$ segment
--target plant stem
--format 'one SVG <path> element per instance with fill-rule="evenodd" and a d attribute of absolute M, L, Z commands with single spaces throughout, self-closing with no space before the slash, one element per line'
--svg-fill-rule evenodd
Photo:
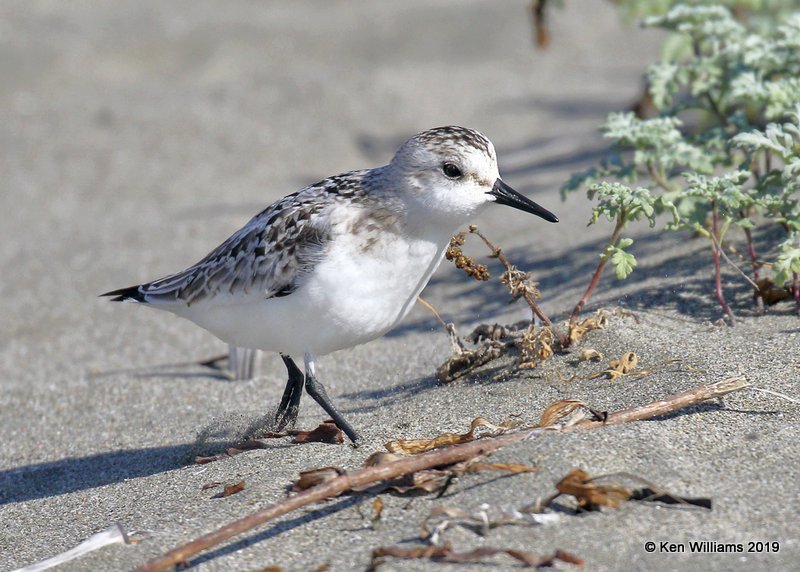
<path fill-rule="evenodd" d="M 607 262 L 610 256 L 610 247 L 612 247 L 617 243 L 620 234 L 625 224 L 626 216 L 624 211 L 620 211 L 616 224 L 609 241 L 609 247 L 606 252 L 602 257 L 585 292 L 573 310 L 569 322 L 571 326 L 577 323 L 582 309 L 587 302 L 598 283 Z"/>
<path fill-rule="evenodd" d="M 540 319 L 545 326 L 550 328 L 557 337 L 563 348 L 567 347 L 569 343 L 568 338 L 556 330 L 551 321 L 541 310 L 533 297 L 529 292 L 524 292 L 523 297 L 531 309 L 532 313 Z M 471 226 L 470 232 L 478 235 L 491 251 L 493 256 L 497 257 L 508 273 L 514 268 L 505 256 L 501 249 L 492 243 L 477 227 Z"/>
<path fill-rule="evenodd" d="M 710 90 L 706 90 L 704 95 L 709 106 L 714 114 L 718 119 L 723 127 L 729 127 L 729 121 L 727 117 L 723 112 L 718 103 L 711 94 Z M 702 59 L 702 50 L 698 39 L 694 38 L 692 44 L 694 54 L 697 59 Z"/>
<path fill-rule="evenodd" d="M 735 270 L 757 291 L 759 290 L 758 284 L 739 268 L 730 258 L 725 251 L 721 243 L 713 234 L 709 234 L 709 238 L 714 244 L 719 253 L 731 267 Z"/>
<path fill-rule="evenodd" d="M 745 227 L 744 232 L 746 236 L 747 242 L 748 253 L 750 257 L 752 267 L 753 281 L 758 286 L 760 279 L 760 269 L 757 260 L 757 256 L 751 230 Z M 760 313 L 764 312 L 764 301 L 760 289 L 757 287 L 754 289 L 754 301 L 758 312 Z M 744 213 L 742 213 L 742 218 L 744 218 Z"/>
<path fill-rule="evenodd" d="M 718 211 L 716 201 L 711 201 L 712 211 L 712 255 L 714 263 L 715 273 L 715 294 L 717 299 L 723 310 L 733 325 L 735 318 L 730 308 L 724 298 L 724 294 L 722 288 L 721 273 L 720 254 L 722 246 L 719 242 L 719 238 Z"/>
<path fill-rule="evenodd" d="M 652 162 L 648 162 L 647 166 L 649 174 L 652 180 L 666 192 L 670 192 L 674 191 L 674 190 L 661 170 L 658 169 Z"/>
<path fill-rule="evenodd" d="M 451 446 L 418 455 L 359 469 L 350 473 L 346 473 L 231 522 L 216 530 L 175 548 L 149 561 L 137 568 L 135 572 L 155 572 L 168 569 L 186 561 L 193 556 L 278 517 L 298 509 L 339 495 L 422 470 L 463 461 L 487 454 L 514 443 L 529 440 L 535 436 L 554 431 L 553 427 L 543 428 L 539 427 Z M 647 419 L 666 414 L 749 387 L 744 377 L 733 377 L 711 385 L 705 385 L 640 406 L 613 413 L 601 422 L 584 420 L 570 427 L 563 427 L 564 431 L 587 430 L 634 421 Z"/>
<path fill-rule="evenodd" d="M 748 253 L 750 257 L 752 268 L 753 280 L 756 284 L 754 291 L 754 301 L 757 313 L 763 313 L 765 309 L 764 301 L 759 284 L 760 278 L 760 270 L 757 260 L 757 256 L 751 230 L 747 227 L 743 228 L 747 241 Z M 760 181 L 762 174 L 758 157 L 757 155 L 753 160 L 751 166 L 752 175 L 755 181 Z M 749 213 L 741 209 L 739 213 L 741 219 L 745 219 Z M 768 163 L 769 160 L 765 152 L 765 163 Z M 769 172 L 767 165 L 765 172 Z"/>

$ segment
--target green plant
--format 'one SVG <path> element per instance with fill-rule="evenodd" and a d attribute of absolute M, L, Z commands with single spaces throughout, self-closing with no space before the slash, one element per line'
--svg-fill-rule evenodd
<path fill-rule="evenodd" d="M 616 239 L 620 228 L 619 212 L 610 216 L 605 194 L 612 191 L 618 204 L 645 195 L 652 212 L 646 216 L 653 227 L 657 213 L 668 214 L 667 230 L 689 230 L 708 239 L 714 270 L 714 295 L 730 321 L 734 315 L 724 296 L 721 274 L 722 260 L 736 266 L 725 253 L 725 241 L 730 228 L 739 228 L 747 245 L 751 276 L 736 268 L 753 288 L 757 306 L 762 307 L 762 270 L 772 267 L 772 282 L 781 289 L 788 280 L 800 308 L 797 280 L 800 258 L 797 235 L 800 230 L 799 184 L 800 172 L 800 13 L 790 14 L 778 23 L 763 16 L 754 24 L 737 20 L 725 6 L 696 4 L 672 6 L 666 13 L 646 19 L 645 25 L 671 31 L 688 50 L 672 50 L 669 58 L 648 68 L 648 92 L 658 116 L 642 119 L 631 113 L 611 113 L 604 127 L 604 135 L 614 142 L 609 157 L 586 172 L 572 178 L 562 192 L 588 187 L 588 198 L 599 200 L 590 224 L 597 223 L 599 213 L 616 222 L 611 241 L 586 293 L 572 314 L 574 322 L 594 286 L 605 262 L 611 258 L 620 279 L 628 276 L 636 261 Z M 752 233 L 761 225 L 778 223 L 787 231 L 783 240 L 766 251 L 776 256 L 773 263 L 764 262 L 756 250 Z"/>
<path fill-rule="evenodd" d="M 598 204 L 594 207 L 592 219 L 589 224 L 596 224 L 602 215 L 614 223 L 614 228 L 605 250 L 600 256 L 600 261 L 584 294 L 573 310 L 570 320 L 570 326 L 577 323 L 582 309 L 588 300 L 597 284 L 607 263 L 611 261 L 618 279 L 624 279 L 632 272 L 637 263 L 634 255 L 626 250 L 634 243 L 633 239 L 620 237 L 622 230 L 632 221 L 639 220 L 643 216 L 649 220 L 651 227 L 655 225 L 655 200 L 649 190 L 641 187 L 633 189 L 617 182 L 611 183 L 603 182 L 591 185 L 588 192 L 589 199 L 597 197 Z"/>

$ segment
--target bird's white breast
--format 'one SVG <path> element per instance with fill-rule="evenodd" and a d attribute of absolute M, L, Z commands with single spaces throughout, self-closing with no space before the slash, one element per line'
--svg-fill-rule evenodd
<path fill-rule="evenodd" d="M 319 263 L 303 288 L 303 296 L 319 314 L 318 346 L 338 346 L 328 351 L 362 343 L 380 336 L 397 324 L 409 311 L 441 260 L 449 235 L 433 229 L 423 236 L 410 236 L 399 221 L 378 217 L 377 221 L 351 210 L 335 217 L 338 232 L 323 260 Z"/>

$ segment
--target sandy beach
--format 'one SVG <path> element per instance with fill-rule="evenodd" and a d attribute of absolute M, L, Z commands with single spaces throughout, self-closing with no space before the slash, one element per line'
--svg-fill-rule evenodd
<path fill-rule="evenodd" d="M 725 288 L 740 318 L 735 328 L 719 324 L 707 245 L 684 234 L 661 234 L 644 226 L 629 229 L 640 265 L 626 282 L 606 275 L 584 313 L 616 309 L 605 329 L 589 333 L 581 346 L 602 352 L 604 363 L 578 362 L 576 352 L 556 356 L 543 366 L 498 382 L 493 379 L 510 357 L 446 385 L 436 380 L 434 371 L 450 354 L 450 342 L 432 315 L 420 306 L 395 330 L 377 341 L 320 358 L 317 370 L 334 400 L 365 438 L 361 448 L 277 439 L 269 447 L 200 466 L 193 457 L 218 449 L 279 403 L 286 374 L 278 355 L 264 355 L 258 379 L 232 382 L 197 363 L 226 351 L 225 343 L 175 316 L 97 298 L 103 292 L 163 276 L 194 263 L 273 200 L 332 174 L 385 164 L 406 137 L 433 126 L 456 124 L 476 128 L 495 142 L 504 181 L 560 216 L 558 225 L 495 205 L 473 221 L 539 282 L 542 309 L 563 323 L 584 290 L 610 230 L 603 224 L 587 227 L 592 204 L 579 192 L 562 201 L 558 191 L 571 174 L 599 160 L 607 147 L 598 130 L 609 112 L 627 109 L 640 93 L 642 71 L 659 56 L 660 36 L 623 23 L 608 1 L 570 2 L 552 12 L 550 47 L 535 48 L 528 1 L 275 2 L 145 1 L 133 2 L 7 2 L 0 5 L 0 170 L 2 176 L 0 244 L 0 570 L 12 570 L 63 552 L 117 521 L 142 542 L 110 546 L 64 565 L 57 570 L 129 570 L 186 541 L 284 497 L 300 471 L 329 465 L 354 470 L 389 440 L 466 432 L 479 415 L 496 423 L 513 414 L 532 424 L 555 399 L 577 398 L 601 411 L 617 411 L 740 374 L 755 387 L 799 398 L 800 320 L 789 302 L 755 315 L 747 285 L 727 267 Z M 789 570 L 800 560 L 800 527 L 795 504 L 800 467 L 800 412 L 796 404 L 764 392 L 745 391 L 657 419 L 579 433 L 552 433 L 502 449 L 491 462 L 535 464 L 537 472 L 508 476 L 490 472 L 462 476 L 442 496 L 381 494 L 383 516 L 372 522 L 374 494 L 346 495 L 287 515 L 191 560 L 192 571 L 313 570 L 327 563 L 332 571 L 365 570 L 377 546 L 419 546 L 420 525 L 436 505 L 499 513 L 551 495 L 558 480 L 578 466 L 592 475 L 628 472 L 681 496 L 712 498 L 712 511 L 632 502 L 615 509 L 575 515 L 570 499 L 559 500 L 556 523 L 501 526 L 483 536 L 458 525 L 443 533 L 458 551 L 490 546 L 548 554 L 560 547 L 586 560 L 586 570 Z M 499 282 L 476 283 L 445 262 L 422 295 L 465 335 L 481 323 L 510 324 L 531 315 L 524 302 L 511 303 Z M 499 554 L 478 565 L 389 560 L 380 570 L 504 570 L 520 565 Z M 632 350 L 648 375 L 613 380 L 589 378 L 610 360 Z M 780 552 L 690 553 L 689 541 L 728 543 L 778 542 Z M 324 411 L 304 396 L 297 427 L 310 430 L 324 420 Z M 246 489 L 225 499 L 202 485 L 241 482 Z M 685 553 L 646 552 L 646 542 L 686 545 Z M 464 251 L 484 258 L 485 247 L 471 238 Z"/>

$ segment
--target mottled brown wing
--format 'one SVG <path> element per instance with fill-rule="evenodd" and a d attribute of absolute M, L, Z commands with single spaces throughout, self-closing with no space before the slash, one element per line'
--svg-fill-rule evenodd
<path fill-rule="evenodd" d="M 139 291 L 145 302 L 156 303 L 183 302 L 188 305 L 213 297 L 219 299 L 230 295 L 253 294 L 268 298 L 288 295 L 295 290 L 303 276 L 311 271 L 322 255 L 330 237 L 328 229 L 319 215 L 327 203 L 304 200 L 298 193 L 284 198 L 261 213 L 196 264 L 185 270 L 139 287 Z"/>

